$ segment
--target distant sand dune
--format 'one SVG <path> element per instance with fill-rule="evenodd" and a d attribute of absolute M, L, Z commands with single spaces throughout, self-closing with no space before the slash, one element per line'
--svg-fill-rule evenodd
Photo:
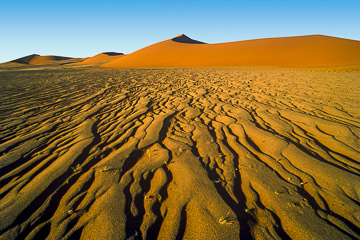
<path fill-rule="evenodd" d="M 234 42 L 214 44 L 203 44 L 184 35 L 181 35 L 174 38 L 146 47 L 126 56 L 103 65 L 103 67 L 126 68 L 172 67 L 224 67 L 247 66 L 267 66 L 290 67 L 323 67 L 360 66 L 360 42 L 358 41 L 319 35 L 262 39 Z"/>
<path fill-rule="evenodd" d="M 120 58 L 123 57 L 124 54 L 123 53 L 109 52 L 103 52 L 105 53 L 101 53 L 94 56 L 86 59 L 84 61 L 77 63 L 80 64 L 87 64 L 98 63 L 102 63 L 112 61 Z"/>
<path fill-rule="evenodd" d="M 10 63 L 29 64 L 41 64 L 53 62 L 58 61 L 67 60 L 71 59 L 70 57 L 54 56 L 51 55 L 47 56 L 41 56 L 36 54 L 32 54 L 9 62 Z"/>

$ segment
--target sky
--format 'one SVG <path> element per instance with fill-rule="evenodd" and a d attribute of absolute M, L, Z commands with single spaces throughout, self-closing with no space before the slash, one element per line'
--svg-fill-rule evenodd
<path fill-rule="evenodd" d="M 168 0 L 164 1 L 138 0 L 100 0 L 96 1 L 88 0 L 0 0 L 0 62 L 10 61 L 30 54 L 53 55 L 72 57 L 89 57 L 102 52 L 119 52 L 127 54 L 157 42 L 172 38 L 180 34 L 185 34 L 194 39 L 208 43 L 219 43 L 271 37 L 278 37 L 320 34 L 351 39 L 360 40 L 360 0 L 325 1 L 307 0 L 265 1 L 261 0 L 247 1 L 241 1 L 221 0 L 217 1 L 205 0 Z"/>

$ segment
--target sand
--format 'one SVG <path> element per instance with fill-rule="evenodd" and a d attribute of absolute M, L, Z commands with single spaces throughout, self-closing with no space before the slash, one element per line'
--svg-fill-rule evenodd
<path fill-rule="evenodd" d="M 68 57 L 56 56 L 51 55 L 45 56 L 41 56 L 37 54 L 34 54 L 19 58 L 9 62 L 7 63 L 20 64 L 42 64 L 55 62 L 60 61 L 68 60 L 73 58 Z"/>
<path fill-rule="evenodd" d="M 121 58 L 124 54 L 120 53 L 112 52 L 103 52 L 105 53 L 101 53 L 89 58 L 85 59 L 77 64 L 83 65 L 84 64 L 92 64 L 97 63 L 95 64 L 101 63 L 105 63 L 116 60 L 117 59 Z"/>
<path fill-rule="evenodd" d="M 219 68 L 117 69 L 76 67 L 54 65 L 54 67 L 10 68 L 0 67 L 0 212 L 0 239 L 241 239 L 359 239 L 360 219 L 360 152 L 359 71 L 349 68 L 315 69 L 253 68 Z M 187 43 L 198 46 L 203 43 Z"/>
<path fill-rule="evenodd" d="M 166 40 L 149 46 L 127 55 L 119 59 L 103 64 L 103 67 L 128 68 L 178 67 L 225 67 L 248 66 L 304 67 L 327 67 L 360 66 L 360 41 L 339 38 L 321 35 L 315 35 L 291 37 L 273 38 L 251 40 L 216 44 L 206 44 L 192 39 L 183 34 L 172 39 Z"/>

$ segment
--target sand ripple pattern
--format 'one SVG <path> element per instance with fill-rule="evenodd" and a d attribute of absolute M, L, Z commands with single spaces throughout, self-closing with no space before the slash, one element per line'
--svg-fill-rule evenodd
<path fill-rule="evenodd" d="M 204 69 L 90 70 L 57 70 L 0 72 L 0 238 L 6 239 L 161 239 L 360 239 L 360 168 L 359 73 L 348 73 L 261 69 Z"/>

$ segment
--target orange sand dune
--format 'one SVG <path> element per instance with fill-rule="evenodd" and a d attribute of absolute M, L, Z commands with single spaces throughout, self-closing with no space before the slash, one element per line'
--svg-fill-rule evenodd
<path fill-rule="evenodd" d="M 73 59 L 69 57 L 55 56 L 50 55 L 46 56 L 41 56 L 36 54 L 32 54 L 9 62 L 10 63 L 31 64 L 42 64 L 47 63 L 64 60 Z"/>
<path fill-rule="evenodd" d="M 184 35 L 178 37 L 154 44 L 106 64 L 101 66 L 106 67 L 128 68 L 157 67 L 221 67 L 244 66 L 268 66 L 291 67 L 329 67 L 350 66 L 359 65 L 360 45 L 359 41 L 320 35 L 315 35 L 292 37 L 272 38 L 242 41 L 216 44 L 206 44 L 191 39 Z"/>
<path fill-rule="evenodd" d="M 102 63 L 112 61 L 120 58 L 124 56 L 124 54 L 123 53 L 109 52 L 103 52 L 105 53 L 101 53 L 94 56 L 86 59 L 78 64 L 85 64 L 98 63 Z"/>

